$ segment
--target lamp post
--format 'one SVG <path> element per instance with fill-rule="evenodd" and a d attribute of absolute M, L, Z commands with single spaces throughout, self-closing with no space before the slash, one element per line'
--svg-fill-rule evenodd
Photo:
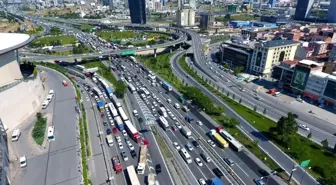
<path fill-rule="evenodd" d="M 298 170 L 296 168 L 297 166 L 296 165 L 292 167 L 294 168 L 292 170 L 288 181 L 291 182 L 292 177 L 294 172 L 294 171 Z"/>
<path fill-rule="evenodd" d="M 306 167 L 302 176 L 302 178 L 300 182 L 300 185 L 301 185 L 307 172 Z M 308 170 L 312 169 L 310 168 L 312 167 L 308 167 Z"/>

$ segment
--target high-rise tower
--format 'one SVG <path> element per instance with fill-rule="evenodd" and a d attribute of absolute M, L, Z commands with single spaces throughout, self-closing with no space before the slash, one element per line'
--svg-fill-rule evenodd
<path fill-rule="evenodd" d="M 311 11 L 314 1 L 315 0 L 298 0 L 295 13 L 294 18 L 294 20 L 304 21 L 306 17 L 307 18 L 310 15 Z"/>
<path fill-rule="evenodd" d="M 335 0 L 331 0 L 330 2 L 330 6 L 329 7 L 327 16 L 328 20 L 328 23 L 336 23 L 336 2 Z"/>
<path fill-rule="evenodd" d="M 146 5 L 145 0 L 128 0 L 129 7 L 131 19 L 131 22 L 137 24 L 146 24 Z"/>

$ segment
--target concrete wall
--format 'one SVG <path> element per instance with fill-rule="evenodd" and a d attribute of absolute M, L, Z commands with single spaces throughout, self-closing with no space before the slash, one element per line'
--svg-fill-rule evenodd
<path fill-rule="evenodd" d="M 17 59 L 14 51 L 7 53 L 0 55 L 0 76 L 1 74 L 0 83 L 0 87 L 6 85 L 22 78 L 22 75 L 18 64 L 16 59 Z"/>
<path fill-rule="evenodd" d="M 43 89 L 42 82 L 39 74 L 35 80 L 24 81 L 17 85 L 7 90 L 0 93 L 0 117 L 4 125 L 10 130 L 15 128 L 31 116 L 35 114 L 37 110 L 41 108 L 41 105 L 48 92 L 49 91 Z"/>

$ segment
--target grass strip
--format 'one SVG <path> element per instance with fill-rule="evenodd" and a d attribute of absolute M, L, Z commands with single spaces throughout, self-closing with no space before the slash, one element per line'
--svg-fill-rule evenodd
<path fill-rule="evenodd" d="M 47 119 L 46 117 L 45 119 L 39 111 L 36 115 L 37 119 L 33 128 L 32 132 L 32 136 L 34 140 L 38 145 L 42 145 L 43 142 L 45 138 L 46 127 Z"/>
<path fill-rule="evenodd" d="M 165 142 L 161 136 L 159 135 L 157 130 L 155 126 L 151 126 L 152 132 L 153 133 L 160 148 L 160 149 L 162 152 L 165 158 L 171 158 L 173 157 L 168 148 Z"/>
<path fill-rule="evenodd" d="M 334 164 L 336 158 L 336 154 L 324 148 L 310 140 L 298 134 L 291 137 L 288 143 L 284 143 L 280 140 L 279 136 L 272 132 L 272 128 L 276 126 L 277 123 L 261 114 L 252 110 L 245 106 L 233 100 L 227 96 L 221 93 L 217 90 L 211 86 L 204 80 L 197 75 L 197 73 L 189 68 L 188 64 L 185 63 L 184 59 L 179 59 L 179 64 L 183 69 L 185 71 L 197 81 L 219 97 L 229 106 L 264 135 L 269 139 L 280 147 L 280 149 L 293 158 L 297 162 L 299 163 L 305 160 L 310 159 L 311 161 L 310 166 L 312 170 L 308 172 L 317 178 L 322 180 L 331 177 L 335 171 L 334 167 L 330 166 L 330 164 Z M 255 153 L 257 157 L 265 162 L 272 169 L 278 165 L 274 165 L 272 160 L 264 161 L 264 155 L 256 150 L 250 145 L 246 145 Z M 238 134 L 237 139 L 244 143 L 242 139 Z M 230 133 L 236 133 L 235 130 Z"/>

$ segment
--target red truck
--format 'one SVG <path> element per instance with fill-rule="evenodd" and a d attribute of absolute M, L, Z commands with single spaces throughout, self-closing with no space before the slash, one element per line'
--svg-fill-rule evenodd
<path fill-rule="evenodd" d="M 122 166 L 120 161 L 119 156 L 115 156 L 110 160 L 112 160 L 114 171 L 115 169 L 116 174 L 118 174 L 122 172 Z"/>

